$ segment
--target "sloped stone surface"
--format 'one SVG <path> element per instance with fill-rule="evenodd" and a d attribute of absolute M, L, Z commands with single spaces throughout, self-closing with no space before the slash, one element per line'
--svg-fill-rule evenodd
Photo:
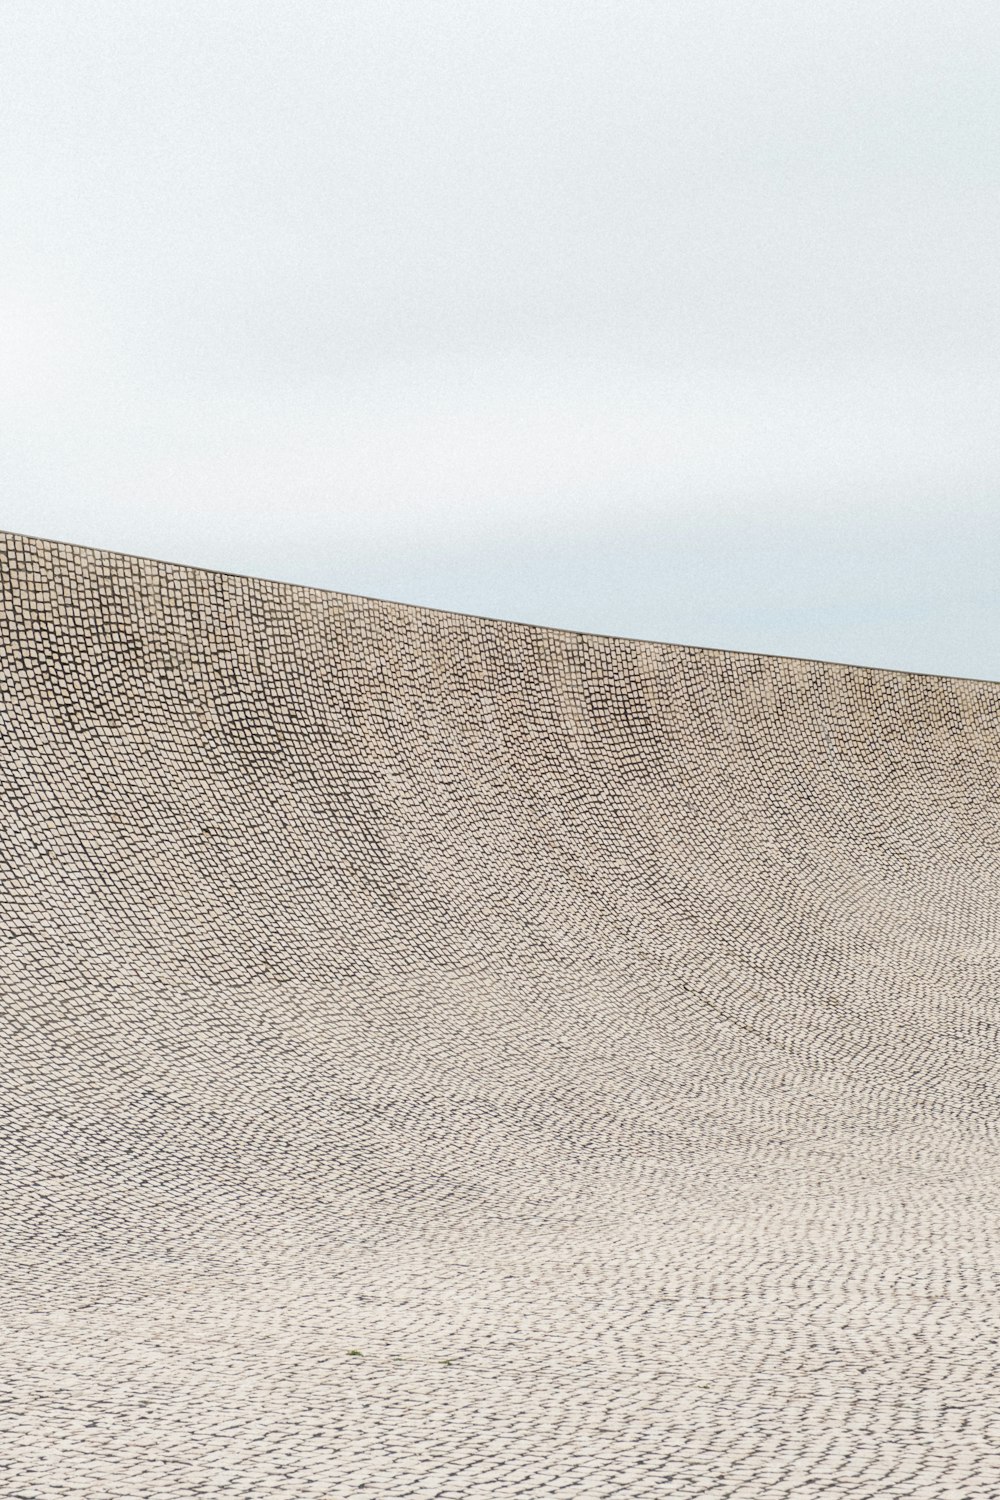
<path fill-rule="evenodd" d="M 997 1148 L 1000 1000 L 1000 685 L 577 635 L 210 573 L 7 535 L 0 537 L 2 907 L 0 1492 L 24 1500 L 610 1497 L 992 1497 L 1000 1493 L 1000 1168 Z"/>

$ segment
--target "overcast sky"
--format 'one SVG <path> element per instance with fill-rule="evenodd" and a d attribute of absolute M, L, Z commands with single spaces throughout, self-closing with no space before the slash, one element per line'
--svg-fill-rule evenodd
<path fill-rule="evenodd" d="M 34 534 L 421 603 L 580 629 L 1000 678 L 1000 9 L 995 0 L 605 0 L 351 0 L 4 0 L 0 11 L 0 526 Z"/>

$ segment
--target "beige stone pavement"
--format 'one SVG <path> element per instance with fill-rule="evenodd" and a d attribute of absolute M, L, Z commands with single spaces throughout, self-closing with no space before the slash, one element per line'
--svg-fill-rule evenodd
<path fill-rule="evenodd" d="M 342 1500 L 562 1497 L 995 1499 L 1000 1493 L 1000 685 L 597 637 L 488 621 L 0 535 L 0 1320 L 0 1495 L 5 1500 Z"/>

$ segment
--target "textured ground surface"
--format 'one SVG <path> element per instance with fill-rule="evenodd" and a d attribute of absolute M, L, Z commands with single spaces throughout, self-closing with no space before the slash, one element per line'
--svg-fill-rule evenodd
<path fill-rule="evenodd" d="M 0 536 L 3 851 L 0 1202 L 0 1492 L 5 1500 L 407 1497 L 991 1497 L 1000 1495 L 1000 773 L 1000 685 L 562 634 Z"/>

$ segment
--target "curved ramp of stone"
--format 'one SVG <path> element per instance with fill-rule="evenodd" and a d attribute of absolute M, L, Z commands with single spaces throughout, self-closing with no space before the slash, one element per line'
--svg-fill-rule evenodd
<path fill-rule="evenodd" d="M 996 684 L 589 636 L 466 617 L 5 535 L 2 551 L 2 1388 L 0 1491 L 32 1500 L 215 1497 L 605 1497 L 994 1496 L 1000 1492 L 1000 1162 L 997 1149 L 1000 880 L 1000 688 Z"/>

